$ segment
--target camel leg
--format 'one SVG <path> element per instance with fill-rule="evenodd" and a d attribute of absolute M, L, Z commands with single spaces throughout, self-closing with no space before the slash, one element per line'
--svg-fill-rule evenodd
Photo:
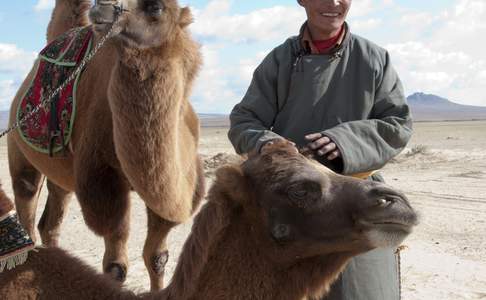
<path fill-rule="evenodd" d="M 166 241 L 169 231 L 177 224 L 161 218 L 148 208 L 147 209 L 148 225 L 147 236 L 143 251 L 143 256 L 145 264 L 149 274 L 151 285 L 151 291 L 160 291 L 163 287 L 163 280 L 165 268 L 169 256 Z"/>
<path fill-rule="evenodd" d="M 19 150 L 14 141 L 10 139 L 8 141 L 8 152 L 9 166 L 12 182 L 14 194 L 14 200 L 18 216 L 21 223 L 34 242 L 36 241 L 35 224 L 36 211 L 40 188 L 42 183 L 43 175 L 32 166 L 32 165 Z"/>
<path fill-rule="evenodd" d="M 147 208 L 148 227 L 146 240 L 143 252 L 144 261 L 149 274 L 152 291 L 157 291 L 163 289 L 163 280 L 165 268 L 169 255 L 166 240 L 171 229 L 177 224 L 161 218 L 151 210 Z M 204 171 L 200 157 L 197 157 L 196 165 L 197 167 L 197 182 L 195 191 L 192 199 L 193 205 L 193 213 L 198 207 L 205 193 L 205 184 Z"/>
<path fill-rule="evenodd" d="M 127 243 L 129 231 L 129 225 L 127 221 L 124 226 L 120 226 L 118 230 L 109 233 L 104 236 L 105 250 L 103 258 L 103 271 L 108 274 L 114 279 L 121 282 L 125 282 L 128 269 Z"/>
<path fill-rule="evenodd" d="M 41 238 L 43 244 L 49 247 L 57 247 L 60 234 L 60 228 L 67 209 L 67 207 L 71 199 L 72 193 L 63 189 L 49 180 L 47 181 L 48 196 L 46 206 L 40 219 L 38 226 L 38 228 Z"/>
<path fill-rule="evenodd" d="M 129 231 L 129 194 L 130 188 L 125 178 L 116 170 L 100 162 L 96 162 L 88 159 L 80 159 L 81 164 L 76 167 L 77 176 L 76 181 L 76 194 L 82 209 L 85 222 L 91 230 L 104 238 L 105 246 L 105 251 L 103 259 L 103 270 L 116 280 L 123 282 L 126 278 L 128 266 L 127 247 L 127 243 Z"/>

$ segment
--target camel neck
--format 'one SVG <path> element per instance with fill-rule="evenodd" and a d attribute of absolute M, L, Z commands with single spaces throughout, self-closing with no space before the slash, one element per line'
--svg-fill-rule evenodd
<path fill-rule="evenodd" d="M 207 246 L 208 258 L 198 277 L 193 283 L 195 286 L 192 293 L 176 299 L 198 300 L 240 299 L 275 299 L 290 300 L 301 299 L 310 293 L 318 294 L 329 287 L 325 283 L 335 279 L 344 266 L 346 259 L 339 256 L 316 257 L 302 260 L 290 265 L 281 266 L 277 263 L 273 262 L 265 248 L 267 242 L 260 243 L 254 234 L 254 227 L 247 222 L 233 219 L 231 223 L 224 231 L 216 234 L 220 235 L 220 239 L 215 239 L 216 243 Z M 182 288 L 171 283 L 165 292 L 165 295 L 184 295 L 182 291 L 175 291 L 170 289 Z M 176 272 L 174 276 L 175 280 L 182 275 Z M 272 251 L 272 255 L 279 252 Z M 168 300 L 174 297 L 168 296 Z"/>
<path fill-rule="evenodd" d="M 109 101 L 113 116 L 115 138 L 119 132 L 118 137 L 124 139 L 124 137 L 130 136 L 131 149 L 138 149 L 142 151 L 164 151 L 176 147 L 182 104 L 184 100 L 184 92 L 180 83 L 183 79 L 175 64 L 171 62 L 167 62 L 163 71 L 156 70 L 147 68 L 146 62 L 141 63 L 142 59 L 137 59 L 128 65 L 120 61 L 113 73 L 109 91 Z M 164 144 L 162 148 L 154 148 L 152 143 L 146 143 L 150 141 L 157 144 Z M 151 57 L 147 57 L 147 61 L 151 61 Z"/>
<path fill-rule="evenodd" d="M 198 120 L 190 105 L 188 99 L 195 71 L 199 65 L 198 59 L 187 59 L 200 56 L 197 48 L 185 49 L 181 51 L 168 51 L 178 45 L 189 42 L 177 41 L 177 45 L 168 46 L 167 49 L 137 49 L 124 47 L 119 40 L 115 47 L 118 51 L 119 58 L 113 70 L 108 90 L 108 100 L 112 118 L 114 147 L 123 172 L 133 188 L 140 196 L 148 207 L 162 218 L 177 223 L 182 222 L 190 217 L 193 207 L 192 199 L 196 185 L 196 162 L 198 135 Z"/>
<path fill-rule="evenodd" d="M 133 58 L 131 65 L 120 59 L 113 72 L 108 93 L 109 101 L 113 122 L 113 137 L 117 157 L 126 176 L 134 189 L 151 209 L 164 218 L 174 222 L 181 222 L 190 216 L 192 204 L 190 201 L 161 201 L 161 199 L 191 199 L 193 182 L 187 172 L 194 172 L 193 159 L 185 159 L 192 153 L 196 153 L 197 140 L 184 138 L 189 136 L 189 129 L 184 120 L 189 104 L 186 96 L 185 75 L 178 59 L 159 61 L 149 64 L 157 58 L 151 55 L 146 55 L 148 59 L 138 58 Z M 171 158 L 170 162 L 164 158 Z"/>

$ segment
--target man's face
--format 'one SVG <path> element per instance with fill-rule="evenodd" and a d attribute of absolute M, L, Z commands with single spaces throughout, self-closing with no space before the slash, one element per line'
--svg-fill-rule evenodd
<path fill-rule="evenodd" d="M 299 4 L 305 8 L 307 15 L 310 28 L 314 39 L 324 39 L 332 37 L 339 32 L 344 22 L 351 5 L 352 0 L 300 0 Z"/>

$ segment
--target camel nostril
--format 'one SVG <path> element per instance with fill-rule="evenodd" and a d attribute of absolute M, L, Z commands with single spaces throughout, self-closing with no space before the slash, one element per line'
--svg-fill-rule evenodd
<path fill-rule="evenodd" d="M 392 203 L 394 202 L 407 201 L 406 197 L 403 193 L 385 185 L 380 183 L 376 183 L 369 191 L 370 194 L 369 194 L 372 199 L 376 199 L 377 203 L 380 204 L 385 204 L 388 202 Z"/>
<path fill-rule="evenodd" d="M 286 224 L 276 224 L 272 229 L 271 234 L 274 240 L 278 242 L 282 242 L 286 240 L 290 235 L 290 227 Z"/>

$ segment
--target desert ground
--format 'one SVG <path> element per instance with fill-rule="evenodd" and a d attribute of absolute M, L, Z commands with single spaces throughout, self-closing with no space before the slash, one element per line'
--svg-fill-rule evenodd
<path fill-rule="evenodd" d="M 402 292 L 403 299 L 455 299 L 486 299 L 486 121 L 469 121 L 465 122 L 427 122 L 415 124 L 415 134 L 407 149 L 383 169 L 383 175 L 389 184 L 404 191 L 421 214 L 421 223 L 415 231 L 404 243 L 407 247 L 401 252 Z M 65 221 L 61 237 L 61 246 L 100 270 L 103 251 L 103 241 L 88 230 L 83 221 L 79 206 L 74 198 Z M 137 195 L 133 194 L 132 201 L 131 237 L 129 243 L 130 267 L 125 287 L 138 291 L 148 291 L 149 282 L 141 256 L 145 233 L 145 207 Z M 227 127 L 211 127 L 202 129 L 200 152 L 204 157 L 208 183 L 215 168 L 233 158 L 234 152 L 226 137 Z M 169 237 L 170 253 L 166 281 L 170 280 L 178 255 L 191 226 L 190 221 L 173 229 Z M 6 143 L 4 138 L 0 143 L 0 178 L 7 193 L 13 196 L 8 168 Z M 46 188 L 42 189 L 37 216 L 40 216 L 46 200 Z"/>

